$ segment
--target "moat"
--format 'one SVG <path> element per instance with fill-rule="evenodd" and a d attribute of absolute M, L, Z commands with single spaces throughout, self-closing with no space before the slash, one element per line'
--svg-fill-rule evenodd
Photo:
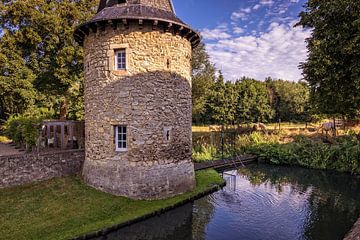
<path fill-rule="evenodd" d="M 195 239 L 211 239 L 215 240 L 222 239 L 233 240 L 237 239 L 256 240 L 316 240 L 335 240 L 342 239 L 351 228 L 360 214 L 360 179 L 346 174 L 310 170 L 306 169 L 255 164 L 241 169 L 229 171 L 222 173 L 227 182 L 227 186 L 222 190 L 199 200 L 159 216 L 112 233 L 107 236 L 98 239 L 116 240 L 121 239 L 161 239 L 166 240 Z"/>

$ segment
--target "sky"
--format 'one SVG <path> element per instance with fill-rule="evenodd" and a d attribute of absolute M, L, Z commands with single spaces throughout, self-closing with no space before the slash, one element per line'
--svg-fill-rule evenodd
<path fill-rule="evenodd" d="M 310 30 L 299 27 L 293 28 L 299 19 L 299 14 L 304 8 L 306 0 L 173 0 L 176 13 L 183 21 L 190 25 L 201 33 L 208 53 L 212 61 L 218 69 L 222 71 L 226 80 L 235 80 L 244 76 L 254 78 L 258 80 L 263 80 L 268 77 L 293 81 L 297 81 L 302 79 L 302 72 L 299 68 L 299 64 L 306 60 L 307 52 L 305 39 L 310 36 Z"/>

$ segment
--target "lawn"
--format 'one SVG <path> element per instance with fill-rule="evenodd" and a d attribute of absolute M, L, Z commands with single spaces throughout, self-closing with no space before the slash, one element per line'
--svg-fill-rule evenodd
<path fill-rule="evenodd" d="M 141 201 L 131 200 L 127 198 L 114 196 L 98 191 L 87 186 L 83 183 L 79 177 L 70 177 L 57 179 L 30 185 L 0 190 L 0 239 L 13 240 L 17 239 L 36 240 L 49 239 L 53 240 L 62 239 L 67 239 L 91 232 L 136 218 L 175 204 L 210 189 L 215 185 L 223 184 L 223 180 L 215 170 L 204 170 L 196 173 L 197 186 L 195 190 L 176 197 L 164 200 L 150 201 Z"/>

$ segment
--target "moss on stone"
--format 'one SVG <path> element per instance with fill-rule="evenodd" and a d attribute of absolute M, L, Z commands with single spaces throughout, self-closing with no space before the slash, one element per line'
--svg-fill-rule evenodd
<path fill-rule="evenodd" d="M 195 190 L 176 197 L 163 200 L 149 201 L 145 201 L 131 200 L 127 198 L 113 196 L 96 190 L 85 185 L 79 177 L 71 177 L 56 179 L 26 186 L 4 189 L 0 190 L 0 239 L 24 239 L 28 240 L 33 239 L 39 240 L 46 239 L 56 240 L 57 239 L 68 239 L 126 222 L 179 204 L 188 199 L 190 199 L 225 183 L 215 170 L 204 170 L 196 173 L 197 186 Z"/>

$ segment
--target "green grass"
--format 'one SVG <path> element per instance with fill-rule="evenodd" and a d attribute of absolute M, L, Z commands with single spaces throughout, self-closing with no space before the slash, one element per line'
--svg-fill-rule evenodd
<path fill-rule="evenodd" d="M 150 201 L 140 201 L 132 200 L 122 197 L 117 197 L 98 191 L 87 186 L 83 183 L 79 177 L 71 177 L 56 179 L 31 185 L 5 189 L 0 190 L 0 239 L 13 240 L 23 239 L 29 240 L 33 239 L 36 240 L 49 239 L 53 240 L 62 239 L 67 239 L 91 232 L 130 220 L 175 204 L 188 198 L 210 189 L 215 184 L 220 185 L 224 181 L 215 170 L 204 170 L 196 173 L 197 185 L 196 189 L 183 195 L 164 200 Z"/>

